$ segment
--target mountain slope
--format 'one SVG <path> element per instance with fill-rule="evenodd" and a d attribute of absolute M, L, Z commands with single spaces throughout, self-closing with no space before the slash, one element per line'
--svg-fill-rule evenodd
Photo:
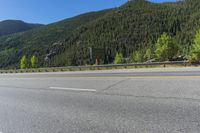
<path fill-rule="evenodd" d="M 187 53 L 197 29 L 200 28 L 200 0 L 188 0 L 171 3 L 153 3 L 143 0 L 132 0 L 118 8 L 92 13 L 82 15 L 56 23 L 26 32 L 0 38 L 0 67 L 6 67 L 11 66 L 16 67 L 22 55 L 26 55 L 30 57 L 31 55 L 36 54 L 39 58 L 41 66 L 55 66 L 78 65 L 89 64 L 89 47 L 93 47 L 94 58 L 98 56 L 104 63 L 108 63 L 112 62 L 114 57 L 117 52 L 122 52 L 125 57 L 129 57 L 134 51 L 144 51 L 148 48 L 154 50 L 155 43 L 158 37 L 164 32 L 170 34 L 175 41 L 177 43 L 181 45 L 181 54 Z M 99 48 L 102 54 L 97 55 Z"/>
<path fill-rule="evenodd" d="M 6 21 L 1 21 L 0 24 L 0 36 L 12 34 L 20 32 L 22 32 L 35 28 L 42 26 L 44 25 L 38 24 L 32 24 L 26 23 L 22 21 L 18 20 L 4 20 Z"/>
<path fill-rule="evenodd" d="M 54 44 L 52 43 L 58 42 L 56 41 L 61 41 L 65 40 L 65 38 L 69 37 L 73 30 L 82 25 L 98 18 L 110 11 L 111 10 L 103 10 L 105 11 L 87 13 L 79 16 L 68 19 L 55 23 L 35 29 L 29 31 L 8 36 L 0 37 L 0 67 L 18 67 L 19 61 L 22 55 L 27 55 L 29 58 L 32 54 L 37 55 L 40 59 L 40 64 L 43 64 L 44 59 L 48 48 Z"/>
<path fill-rule="evenodd" d="M 106 63 L 112 62 L 114 57 L 117 52 L 122 52 L 125 57 L 129 57 L 132 53 L 136 51 L 141 51 L 144 55 L 144 53 L 147 48 L 151 48 L 153 52 L 154 50 L 155 42 L 162 33 L 165 32 L 171 35 L 176 42 L 181 45 L 181 54 L 187 53 L 197 29 L 199 28 L 200 24 L 200 11 L 199 13 L 200 5 L 200 0 L 189 0 L 181 1 L 173 3 L 163 3 L 159 4 L 153 3 L 143 0 L 133 0 L 118 8 L 114 10 L 108 14 L 93 22 L 85 25 L 73 32 L 73 35 L 66 39 L 64 43 L 66 47 L 65 50 L 61 49 L 58 54 L 54 54 L 57 56 L 52 57 L 50 62 L 52 66 L 78 65 L 87 64 L 89 63 L 89 52 L 88 47 L 93 47 L 93 49 L 103 49 L 105 54 L 99 55 L 103 62 Z"/>

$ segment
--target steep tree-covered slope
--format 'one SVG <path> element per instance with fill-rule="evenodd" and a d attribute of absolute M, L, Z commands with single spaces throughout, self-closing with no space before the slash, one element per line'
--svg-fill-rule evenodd
<path fill-rule="evenodd" d="M 82 25 L 98 18 L 110 11 L 111 10 L 103 10 L 105 11 L 87 13 L 82 15 L 51 24 L 35 29 L 25 32 L 7 36 L 0 37 L 0 67 L 18 67 L 20 58 L 24 55 L 26 55 L 29 57 L 33 55 L 35 55 L 39 57 L 40 64 L 43 64 L 44 60 L 47 50 L 50 46 L 54 45 L 55 42 L 65 40 L 65 38 L 69 37 L 73 31 L 73 30 Z"/>
<path fill-rule="evenodd" d="M 42 26 L 44 25 L 38 24 L 32 24 L 26 23 L 22 21 L 18 20 L 4 20 L 6 21 L 1 21 L 0 24 L 0 36 L 7 35 L 15 33 L 22 32 L 35 28 Z"/>
<path fill-rule="evenodd" d="M 133 52 L 138 51 L 144 52 L 149 47 L 153 52 L 155 49 L 155 45 L 156 41 L 161 34 L 165 32 L 172 36 L 172 40 L 181 46 L 180 54 L 187 54 L 189 48 L 192 43 L 195 33 L 200 27 L 200 0 L 187 0 L 171 3 L 153 3 L 143 0 L 132 0 L 118 8 L 99 12 L 86 14 L 70 19 L 27 32 L 15 35 L 0 38 L 0 66 L 3 67 L 17 65 L 23 54 L 29 56 L 35 54 L 39 57 L 39 61 L 41 65 L 54 66 L 77 65 L 89 64 L 89 47 L 93 48 L 93 52 L 94 58 L 99 57 L 104 63 L 108 63 L 112 62 L 117 52 L 122 52 L 124 57 L 129 57 Z"/>
<path fill-rule="evenodd" d="M 181 46 L 180 54 L 187 54 L 195 34 L 200 25 L 200 0 L 188 0 L 171 3 L 162 3 L 158 4 L 149 2 L 144 0 L 133 0 L 120 7 L 110 12 L 97 20 L 87 24 L 81 27 L 74 32 L 72 36 L 68 37 L 64 43 L 65 45 L 65 49 L 60 49 L 60 52 L 56 56 L 52 57 L 50 62 L 52 66 L 75 65 L 88 64 L 89 60 L 89 52 L 88 47 L 93 47 L 93 49 L 104 49 L 104 54 L 100 55 L 104 63 L 111 62 L 113 61 L 113 59 L 117 52 L 122 52 L 125 57 L 129 57 L 134 51 L 141 51 L 142 54 L 147 48 L 151 48 L 154 52 L 155 43 L 158 38 L 161 34 L 165 32 L 171 35 L 174 41 Z"/>

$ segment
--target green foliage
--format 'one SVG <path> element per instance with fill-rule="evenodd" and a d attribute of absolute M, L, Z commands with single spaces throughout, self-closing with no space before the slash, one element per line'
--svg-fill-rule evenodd
<path fill-rule="evenodd" d="M 36 56 L 32 56 L 31 59 L 31 67 L 33 68 L 37 68 L 38 66 L 38 58 Z"/>
<path fill-rule="evenodd" d="M 143 62 L 143 56 L 141 52 L 139 51 L 134 51 L 136 52 L 132 53 L 131 59 L 133 63 L 138 63 Z"/>
<path fill-rule="evenodd" d="M 25 55 L 21 58 L 20 63 L 20 67 L 21 69 L 25 69 L 28 68 L 28 65 L 26 56 Z"/>
<path fill-rule="evenodd" d="M 200 28 L 196 33 L 194 40 L 194 43 L 192 45 L 191 54 L 192 60 L 199 61 L 200 61 Z"/>
<path fill-rule="evenodd" d="M 171 37 L 165 33 L 163 33 L 160 38 L 159 37 L 156 43 L 156 47 L 155 45 L 156 49 L 155 53 L 156 55 L 156 56 L 158 59 L 164 61 L 162 60 L 167 60 L 168 58 L 168 53 L 167 52 L 168 48 L 168 44 L 171 43 L 172 43 Z"/>
<path fill-rule="evenodd" d="M 151 49 L 149 48 L 148 48 L 145 53 L 144 58 L 145 61 L 147 61 L 153 58 L 153 54 Z"/>
<path fill-rule="evenodd" d="M 122 53 L 117 53 L 114 60 L 114 64 L 120 64 L 124 63 L 124 58 Z"/>
<path fill-rule="evenodd" d="M 175 56 L 178 54 L 178 47 L 175 42 L 174 44 L 173 41 L 171 37 L 171 35 L 170 37 L 167 33 L 163 33 L 158 39 L 155 46 L 156 48 L 156 49 L 155 53 L 158 60 L 163 61 L 170 60 Z"/>

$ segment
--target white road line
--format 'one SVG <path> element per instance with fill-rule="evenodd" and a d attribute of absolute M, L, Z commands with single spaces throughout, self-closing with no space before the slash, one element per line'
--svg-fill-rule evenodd
<path fill-rule="evenodd" d="M 55 89 L 59 90 L 63 90 L 72 91 L 76 91 L 89 92 L 96 92 L 96 90 L 94 89 L 87 89 L 73 88 L 69 88 L 55 87 L 50 87 L 48 88 L 53 89 L 57 90 Z"/>

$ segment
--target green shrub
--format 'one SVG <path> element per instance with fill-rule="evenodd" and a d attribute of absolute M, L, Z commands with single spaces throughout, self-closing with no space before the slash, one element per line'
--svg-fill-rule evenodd
<path fill-rule="evenodd" d="M 114 64 L 120 64 L 124 63 L 124 58 L 122 53 L 117 53 L 114 60 Z"/>

